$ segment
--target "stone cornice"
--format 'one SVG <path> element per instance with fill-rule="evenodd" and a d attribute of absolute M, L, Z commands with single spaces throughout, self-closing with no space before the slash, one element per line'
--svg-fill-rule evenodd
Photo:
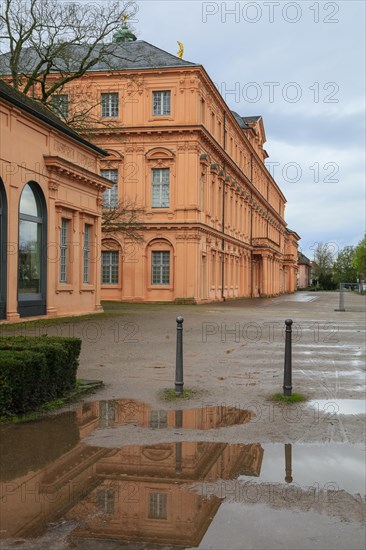
<path fill-rule="evenodd" d="M 50 174 L 56 174 L 59 176 L 65 176 L 74 180 L 83 185 L 91 187 L 101 192 L 111 188 L 113 184 L 109 182 L 105 178 L 60 157 L 56 156 L 49 156 L 45 155 L 44 158 L 45 165 Z"/>

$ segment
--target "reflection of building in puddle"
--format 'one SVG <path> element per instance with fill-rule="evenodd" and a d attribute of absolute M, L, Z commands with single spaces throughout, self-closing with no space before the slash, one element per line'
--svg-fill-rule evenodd
<path fill-rule="evenodd" d="M 149 408 L 143 405 L 121 400 L 102 405 L 98 403 L 82 403 L 76 411 L 33 423 L 0 427 L 0 451 L 1 455 L 0 486 L 1 507 L 0 520 L 0 537 L 5 538 L 30 537 L 42 533 L 48 524 L 66 517 L 68 526 L 77 525 L 73 532 L 74 543 L 85 544 L 92 539 L 125 541 L 145 541 L 149 548 L 158 543 L 197 546 L 220 506 L 219 517 L 225 505 L 233 501 L 251 505 L 260 503 L 280 510 L 314 512 L 339 518 L 343 521 L 360 521 L 363 500 L 353 493 L 359 491 L 359 470 L 364 454 L 356 445 L 295 445 L 285 444 L 249 445 L 201 442 L 182 442 L 145 446 L 129 446 L 113 449 L 85 445 L 81 440 L 102 424 L 111 422 L 150 424 L 154 419 Z M 211 422 L 217 426 L 225 416 L 220 411 L 213 417 L 193 409 L 193 413 L 185 418 L 185 411 L 168 411 L 167 424 L 178 428 L 185 425 L 206 426 Z M 335 482 L 328 483 L 333 479 L 342 483 L 341 490 Z M 248 509 L 243 506 L 243 522 Z"/>
<path fill-rule="evenodd" d="M 71 503 L 90 491 L 90 482 L 95 479 L 95 469 L 98 459 L 110 451 L 101 448 L 86 446 L 80 442 L 78 423 L 76 413 L 67 413 L 28 424 L 0 427 L 0 453 L 1 459 L 0 482 L 0 538 L 31 536 L 44 529 L 45 525 L 69 507 Z"/>
<path fill-rule="evenodd" d="M 122 413 L 122 422 L 126 420 L 126 407 L 115 406 L 121 402 L 117 401 L 103 410 L 96 404 L 82 404 L 75 413 L 69 413 L 35 423 L 12 426 L 2 430 L 1 444 L 2 462 L 0 485 L 1 509 L 1 538 L 28 537 L 41 533 L 48 524 L 66 515 L 67 519 L 81 522 L 73 534 L 78 537 L 110 537 L 114 538 L 196 544 L 202 537 L 220 505 L 220 498 L 207 498 L 189 490 L 187 486 L 193 482 L 214 481 L 220 479 L 232 479 L 245 472 L 250 476 L 259 474 L 264 451 L 259 444 L 247 445 L 230 445 L 222 443 L 181 442 L 150 446 L 138 446 L 109 449 L 84 445 L 80 440 L 88 435 L 107 418 L 119 419 Z M 168 425 L 217 425 L 229 418 L 221 411 L 215 416 L 194 412 L 187 417 L 179 411 L 168 412 Z M 155 422 L 150 410 L 142 405 L 140 418 Z M 134 423 L 136 418 L 136 406 L 134 406 Z M 23 462 L 18 457 L 26 458 Z"/>
<path fill-rule="evenodd" d="M 171 428 L 178 427 L 189 429 L 205 430 L 232 426 L 249 422 L 255 418 L 255 414 L 251 411 L 236 407 L 218 406 L 210 406 L 181 410 L 154 410 L 148 405 L 141 402 L 124 399 L 104 401 L 84 404 L 81 414 L 84 420 L 93 423 L 93 427 L 106 428 L 118 425 L 133 425 L 155 429 Z"/>
<path fill-rule="evenodd" d="M 115 449 L 98 461 L 96 472 L 99 482 L 86 497 L 67 512 L 66 519 L 79 522 L 79 526 L 73 532 L 74 537 L 126 539 L 180 545 L 198 545 L 211 522 L 221 502 L 218 497 L 206 498 L 188 489 L 192 482 L 209 482 L 236 478 L 240 472 L 250 475 L 259 475 L 264 451 L 259 444 L 245 445 L 230 445 L 222 443 L 189 442 L 146 446 L 134 446 Z"/>

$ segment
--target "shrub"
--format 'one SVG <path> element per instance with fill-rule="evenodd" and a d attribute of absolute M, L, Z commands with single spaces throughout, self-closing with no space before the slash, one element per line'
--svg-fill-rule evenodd
<path fill-rule="evenodd" d="M 5 351 L 0 351 L 0 414 L 3 416 L 16 413 L 23 413 L 30 410 L 38 405 L 44 399 L 42 386 L 40 383 L 40 379 L 47 369 L 46 359 L 43 354 L 31 351 Z"/>
<path fill-rule="evenodd" d="M 0 363 L 0 410 L 4 411 L 10 409 L 13 414 L 24 413 L 49 400 L 63 396 L 66 392 L 75 387 L 79 353 L 81 348 L 81 340 L 74 338 L 50 337 L 45 336 L 39 337 L 15 336 L 13 337 L 0 338 L 0 355 L 2 359 Z M 32 396 L 29 395 L 28 387 L 32 388 Z M 6 412 L 0 412 L 3 416 Z"/>

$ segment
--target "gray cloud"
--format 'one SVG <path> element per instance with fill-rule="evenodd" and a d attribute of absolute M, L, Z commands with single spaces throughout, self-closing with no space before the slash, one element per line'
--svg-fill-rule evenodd
<path fill-rule="evenodd" d="M 365 17 L 365 3 L 360 1 L 278 2 L 241 2 L 153 1 L 143 0 L 140 4 L 138 29 L 140 37 L 172 53 L 178 52 L 177 39 L 185 45 L 185 59 L 202 64 L 219 88 L 230 107 L 243 115 L 263 115 L 267 137 L 266 147 L 271 161 L 281 163 L 277 181 L 287 198 L 286 219 L 290 227 L 302 236 L 301 246 L 304 252 L 311 255 L 311 247 L 316 242 L 335 242 L 340 248 L 348 244 L 355 244 L 362 238 L 365 225 L 364 143 Z M 292 183 L 284 179 L 281 170 L 288 162 L 297 162 L 302 168 L 302 178 L 298 183 Z M 248 83 L 257 83 L 262 94 L 257 102 L 248 101 L 256 91 L 255 86 L 248 87 Z M 301 99 L 293 102 L 296 86 L 287 86 L 293 82 L 301 89 Z M 269 96 L 269 82 L 275 83 L 273 102 Z M 336 163 L 339 169 L 332 179 L 330 163 Z M 316 167 L 319 163 L 319 182 L 314 181 Z M 288 19 L 294 19 L 301 11 L 301 15 L 297 23 L 290 23 Z M 245 18 L 252 19 L 259 18 L 255 23 L 249 23 Z M 273 23 L 268 16 L 272 8 Z"/>

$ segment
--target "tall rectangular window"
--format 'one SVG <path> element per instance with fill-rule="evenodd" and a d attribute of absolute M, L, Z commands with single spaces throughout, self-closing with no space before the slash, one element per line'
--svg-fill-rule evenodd
<path fill-rule="evenodd" d="M 90 283 L 90 249 L 91 229 L 92 225 L 85 224 L 84 234 L 83 251 L 83 283 Z"/>
<path fill-rule="evenodd" d="M 114 208 L 118 206 L 118 169 L 101 169 L 101 175 L 107 179 L 114 183 L 113 188 L 109 189 L 103 193 L 104 207 L 107 208 Z"/>
<path fill-rule="evenodd" d="M 101 114 L 102 117 L 117 117 L 119 109 L 118 110 L 119 104 L 119 97 L 118 93 L 102 93 L 101 96 L 101 107 L 102 105 Z"/>
<path fill-rule="evenodd" d="M 118 284 L 119 259 L 119 255 L 118 251 L 102 251 L 102 284 Z"/>
<path fill-rule="evenodd" d="M 60 262 L 59 283 L 67 283 L 68 251 L 68 242 L 69 224 L 69 220 L 63 218 L 61 219 L 60 236 Z"/>
<path fill-rule="evenodd" d="M 155 410 L 157 411 L 151 411 L 150 414 L 150 427 L 154 429 L 159 429 L 166 428 L 168 424 L 166 423 L 168 422 L 167 411 L 159 410 Z"/>
<path fill-rule="evenodd" d="M 64 117 L 62 118 L 67 118 L 69 110 L 69 98 L 67 94 L 60 94 L 52 96 L 51 101 L 51 107 L 54 112 L 59 116 Z"/>
<path fill-rule="evenodd" d="M 115 510 L 115 495 L 116 491 L 114 487 L 103 488 L 97 491 L 96 496 L 96 500 L 97 510 L 103 514 L 113 514 Z"/>
<path fill-rule="evenodd" d="M 149 508 L 148 517 L 151 519 L 167 519 L 167 494 L 161 493 L 149 493 Z"/>
<path fill-rule="evenodd" d="M 204 124 L 205 124 L 206 120 L 206 104 L 204 99 L 202 97 L 201 102 L 201 123 Z"/>
<path fill-rule="evenodd" d="M 152 251 L 152 285 L 170 285 L 170 251 Z"/>
<path fill-rule="evenodd" d="M 153 94 L 153 115 L 156 116 L 171 115 L 171 91 L 154 91 Z"/>
<path fill-rule="evenodd" d="M 170 190 L 170 170 L 166 168 L 161 169 L 152 169 L 152 208 L 169 208 Z"/>

